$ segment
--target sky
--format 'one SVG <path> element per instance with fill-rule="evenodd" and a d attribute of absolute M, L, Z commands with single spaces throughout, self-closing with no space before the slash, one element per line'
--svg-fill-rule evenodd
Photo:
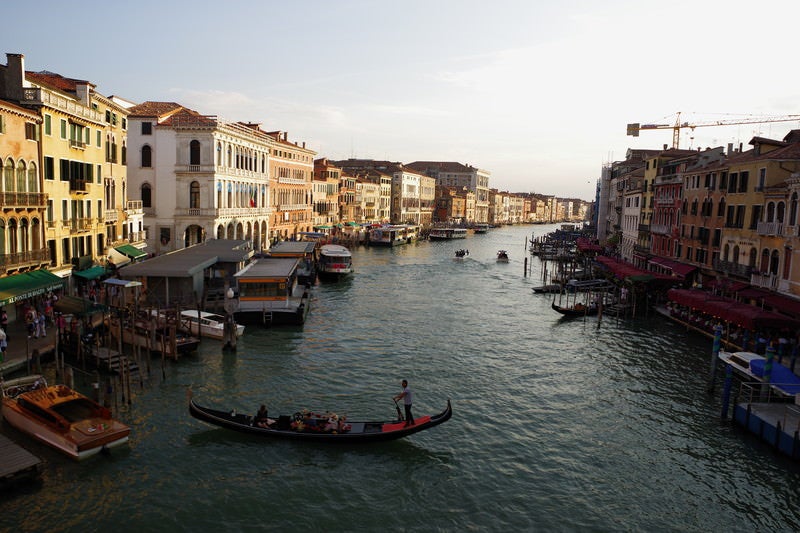
<path fill-rule="evenodd" d="M 628 122 L 674 124 L 680 111 L 681 121 L 692 124 L 800 114 L 800 70 L 795 65 L 797 2 L 793 1 L 690 0 L 655 1 L 423 0 L 309 0 L 293 2 L 267 0 L 102 2 L 86 0 L 76 10 L 61 1 L 40 0 L 34 4 L 1 0 L 1 53 L 24 53 L 27 71 L 49 71 L 94 83 L 98 92 L 135 101 L 172 101 L 223 120 L 261 123 L 266 131 L 280 130 L 328 159 L 367 158 L 409 163 L 418 160 L 455 161 L 490 171 L 490 187 L 512 192 L 530 192 L 591 200 L 603 166 L 625 158 L 626 149 L 657 149 L 672 143 L 672 129 L 649 130 L 636 137 L 625 136 Z M 744 144 L 757 135 L 779 139 L 800 125 L 800 120 L 681 129 L 680 149 Z"/>

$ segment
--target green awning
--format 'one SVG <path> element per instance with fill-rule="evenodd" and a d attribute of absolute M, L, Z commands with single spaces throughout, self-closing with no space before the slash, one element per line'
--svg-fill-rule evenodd
<path fill-rule="evenodd" d="M 35 296 L 50 290 L 63 288 L 66 280 L 47 271 L 42 269 L 0 278 L 0 305 L 4 305 Z"/>
<path fill-rule="evenodd" d="M 88 299 L 65 295 L 58 299 L 54 306 L 54 310 L 61 313 L 79 316 L 86 316 L 101 312 L 105 312 L 108 308 L 104 305 L 95 303 Z"/>
<path fill-rule="evenodd" d="M 147 253 L 129 244 L 125 244 L 114 248 L 119 252 L 133 259 L 141 258 L 147 256 Z"/>
<path fill-rule="evenodd" d="M 346 223 L 347 226 L 358 227 L 361 225 L 356 222 L 351 221 Z"/>
<path fill-rule="evenodd" d="M 318 226 L 314 226 L 315 229 L 331 229 L 331 226 L 329 225 L 320 225 Z"/>
<path fill-rule="evenodd" d="M 105 274 L 106 272 L 106 268 L 102 266 L 97 265 L 92 267 L 85 270 L 77 271 L 73 271 L 73 275 L 78 276 L 86 280 L 93 280 Z"/>

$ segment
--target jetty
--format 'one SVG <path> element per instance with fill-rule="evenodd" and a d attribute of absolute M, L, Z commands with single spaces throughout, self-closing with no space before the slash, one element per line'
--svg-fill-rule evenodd
<path fill-rule="evenodd" d="M 5 489 L 17 483 L 38 478 L 43 470 L 43 464 L 42 460 L 0 433 L 0 488 Z"/>

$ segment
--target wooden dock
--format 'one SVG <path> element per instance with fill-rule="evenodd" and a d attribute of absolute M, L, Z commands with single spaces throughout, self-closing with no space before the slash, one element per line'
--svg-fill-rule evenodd
<path fill-rule="evenodd" d="M 18 482 L 38 478 L 43 470 L 43 461 L 20 446 L 4 435 L 0 435 L 0 488 L 6 488 Z"/>

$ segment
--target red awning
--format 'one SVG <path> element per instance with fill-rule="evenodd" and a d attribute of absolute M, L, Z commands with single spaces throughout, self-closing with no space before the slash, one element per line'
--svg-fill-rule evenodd
<path fill-rule="evenodd" d="M 748 283 L 743 282 L 726 278 L 722 279 L 714 279 L 704 284 L 707 287 L 713 289 L 719 289 L 725 292 L 735 292 L 750 287 Z"/>
<path fill-rule="evenodd" d="M 765 310 L 758 306 L 742 303 L 727 297 L 715 296 L 705 291 L 686 289 L 670 289 L 667 294 L 669 299 L 681 305 L 685 305 L 728 322 L 750 329 L 770 328 L 775 329 L 800 327 L 800 321 L 774 312 Z"/>
<path fill-rule="evenodd" d="M 667 258 L 659 257 L 652 257 L 649 262 L 671 270 L 675 274 L 682 277 L 697 269 L 695 266 L 682 263 Z"/>
<path fill-rule="evenodd" d="M 650 276 L 654 279 L 676 279 L 670 276 L 649 271 L 638 268 L 631 264 L 606 256 L 599 255 L 595 260 L 607 268 L 619 279 L 625 279 L 634 276 Z"/>

